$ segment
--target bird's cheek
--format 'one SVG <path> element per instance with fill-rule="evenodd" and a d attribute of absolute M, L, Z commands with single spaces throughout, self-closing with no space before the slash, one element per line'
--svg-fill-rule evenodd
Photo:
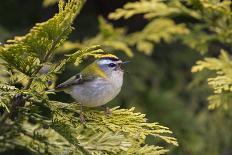
<path fill-rule="evenodd" d="M 124 66 L 121 64 L 118 66 L 119 70 L 124 71 Z"/>
<path fill-rule="evenodd" d="M 120 68 L 118 67 L 116 67 L 112 70 L 116 71 Z"/>
<path fill-rule="evenodd" d="M 119 67 L 115 70 L 118 71 L 122 71 L 123 73 L 123 69 L 120 67 Z"/>

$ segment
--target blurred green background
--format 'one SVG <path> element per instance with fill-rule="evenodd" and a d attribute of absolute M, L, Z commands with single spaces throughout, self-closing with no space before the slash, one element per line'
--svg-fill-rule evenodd
<path fill-rule="evenodd" d="M 114 53 L 124 60 L 130 60 L 131 62 L 126 68 L 125 80 L 123 88 L 119 96 L 108 105 L 112 106 L 120 106 L 123 108 L 127 108 L 135 106 L 136 110 L 146 114 L 147 118 L 152 122 L 158 122 L 163 125 L 168 127 L 172 130 L 180 145 L 179 147 L 172 148 L 169 154 L 176 155 L 232 155 L 232 114 L 228 111 L 221 109 L 210 111 L 207 108 L 207 97 L 211 91 L 208 87 L 205 81 L 200 81 L 201 87 L 195 85 L 193 81 L 197 81 L 197 76 L 191 73 L 191 68 L 202 56 L 188 47 L 176 41 L 172 43 L 168 44 L 162 42 L 155 46 L 155 50 L 150 57 L 142 53 L 136 52 L 134 57 L 130 58 L 121 52 Z M 0 42 L 4 43 L 8 39 L 16 35 L 23 35 L 29 31 L 35 23 L 42 22 L 51 17 L 58 11 L 56 5 L 52 5 L 48 7 L 44 7 L 41 0 L 6 0 L 0 2 Z M 74 25 L 75 29 L 71 35 L 69 40 L 81 40 L 89 38 L 97 34 L 99 30 L 98 27 L 98 16 L 100 15 L 106 18 L 109 13 L 122 6 L 127 1 L 121 0 L 87 0 L 80 14 L 75 21 Z M 113 25 L 127 27 L 128 32 L 133 32 L 142 28 L 147 23 L 140 15 L 127 20 L 110 21 Z M 66 69 L 59 77 L 57 83 L 64 81 L 72 75 L 81 70 L 81 68 L 75 68 L 70 65 Z M 63 93 L 58 94 L 60 100 L 70 102 L 72 101 L 71 97 Z M 27 154 L 22 150 L 18 150 L 8 153 L 11 154 Z M 176 19 L 183 22 L 191 20 L 185 17 Z M 148 143 L 154 143 L 148 137 Z M 58 99 L 55 95 L 50 98 Z M 88 61 L 83 64 L 84 66 L 91 61 Z"/>

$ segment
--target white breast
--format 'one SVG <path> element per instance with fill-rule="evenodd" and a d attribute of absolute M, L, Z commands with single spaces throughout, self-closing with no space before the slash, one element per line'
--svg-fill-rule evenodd
<path fill-rule="evenodd" d="M 72 88 L 68 93 L 78 102 L 79 102 L 85 106 L 90 107 L 94 107 L 103 105 L 110 101 L 118 95 L 121 89 L 123 82 L 123 72 L 119 71 L 117 71 L 117 73 L 109 77 L 109 79 L 98 78 L 93 81 L 87 82 L 83 84 L 74 86 Z"/>

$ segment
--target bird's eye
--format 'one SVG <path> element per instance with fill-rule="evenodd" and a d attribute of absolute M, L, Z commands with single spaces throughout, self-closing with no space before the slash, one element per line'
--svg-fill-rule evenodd
<path fill-rule="evenodd" d="M 112 68 L 116 66 L 116 64 L 112 63 L 111 62 L 108 66 Z"/>

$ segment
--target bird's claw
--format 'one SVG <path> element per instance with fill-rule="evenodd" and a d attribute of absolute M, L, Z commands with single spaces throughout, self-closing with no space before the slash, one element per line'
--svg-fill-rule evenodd
<path fill-rule="evenodd" d="M 112 113 L 109 107 L 105 107 L 105 114 L 106 116 L 110 116 Z"/>
<path fill-rule="evenodd" d="M 80 120 L 81 124 L 86 124 L 85 118 L 83 113 L 81 113 L 80 116 Z"/>

